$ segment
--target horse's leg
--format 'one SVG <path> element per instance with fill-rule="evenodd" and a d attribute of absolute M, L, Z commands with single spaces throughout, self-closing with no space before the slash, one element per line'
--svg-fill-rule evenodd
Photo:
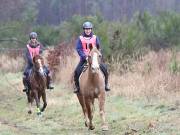
<path fill-rule="evenodd" d="M 42 95 L 42 94 L 38 92 L 38 97 L 39 103 L 40 105 L 40 99 Z"/>
<path fill-rule="evenodd" d="M 37 108 L 37 115 L 40 115 L 41 114 L 40 107 L 40 101 L 38 97 L 38 92 L 36 91 L 35 90 L 34 94 Z"/>
<path fill-rule="evenodd" d="M 92 109 L 92 118 L 94 115 L 94 109 L 95 111 L 94 106 L 94 97 L 92 100 L 91 111 Z"/>
<path fill-rule="evenodd" d="M 105 121 L 105 113 L 104 109 L 105 99 L 105 93 L 101 93 L 98 98 L 99 103 L 99 107 L 100 115 L 102 122 L 102 130 L 104 130 L 104 131 L 108 130 L 108 126 Z"/>
<path fill-rule="evenodd" d="M 28 103 L 29 111 L 28 109 L 28 114 L 31 114 L 32 112 L 32 100 L 31 95 L 29 90 L 26 94 L 27 96 Z"/>
<path fill-rule="evenodd" d="M 92 109 L 92 105 L 93 107 L 92 100 L 93 99 L 88 99 L 90 98 L 86 99 L 85 98 L 85 102 L 88 114 L 89 124 L 89 129 L 92 130 L 95 128 L 92 123 L 92 119 L 93 117 L 92 112 L 93 114 Z"/>
<path fill-rule="evenodd" d="M 46 98 L 46 94 L 45 90 L 42 94 L 43 106 L 41 109 L 41 111 L 42 113 L 45 109 L 47 105 Z"/>
<path fill-rule="evenodd" d="M 78 99 L 83 111 L 85 122 L 85 126 L 88 127 L 89 123 L 89 121 L 86 107 L 85 103 L 84 98 L 82 95 L 78 94 L 77 95 Z"/>

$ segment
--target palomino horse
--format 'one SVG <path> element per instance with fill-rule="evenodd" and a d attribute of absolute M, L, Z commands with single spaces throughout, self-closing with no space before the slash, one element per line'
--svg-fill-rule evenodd
<path fill-rule="evenodd" d="M 92 44 L 89 45 L 90 52 L 88 58 L 88 65 L 87 70 L 84 71 L 81 75 L 79 79 L 80 89 L 79 93 L 77 95 L 83 111 L 85 119 L 85 126 L 86 126 L 91 130 L 93 130 L 95 128 L 92 123 L 93 115 L 94 102 L 95 98 L 97 98 L 99 103 L 99 107 L 100 115 L 102 122 L 102 129 L 103 131 L 108 130 L 108 126 L 106 122 L 105 121 L 105 113 L 104 109 L 105 99 L 105 83 L 104 76 L 100 69 L 99 64 L 101 62 L 101 58 L 102 56 L 100 52 L 97 48 L 92 46 Z"/>
<path fill-rule="evenodd" d="M 28 113 L 30 114 L 32 113 L 31 108 L 33 100 L 35 99 L 37 108 L 37 115 L 40 115 L 45 109 L 47 105 L 46 98 L 46 92 L 45 92 L 47 80 L 46 77 L 46 75 L 43 69 L 44 65 L 44 61 L 42 57 L 39 55 L 38 55 L 33 58 L 33 67 L 31 72 L 30 75 L 29 79 L 30 89 L 27 93 L 28 105 L 29 103 L 29 109 Z M 40 110 L 40 99 L 42 96 L 43 103 L 44 103 L 42 108 Z"/>

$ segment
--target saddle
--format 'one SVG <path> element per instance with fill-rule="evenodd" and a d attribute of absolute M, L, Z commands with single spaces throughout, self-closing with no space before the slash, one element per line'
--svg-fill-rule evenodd
<path fill-rule="evenodd" d="M 88 66 L 88 64 L 84 63 L 81 68 L 77 71 L 77 76 L 74 77 L 78 79 L 77 80 L 80 78 L 81 74 L 87 70 Z"/>

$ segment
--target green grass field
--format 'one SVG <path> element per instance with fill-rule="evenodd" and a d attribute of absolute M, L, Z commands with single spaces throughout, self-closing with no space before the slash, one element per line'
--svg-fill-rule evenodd
<path fill-rule="evenodd" d="M 41 118 L 36 115 L 36 108 L 34 104 L 33 109 L 33 114 L 29 115 L 27 112 L 27 102 L 25 93 L 21 91 L 22 87 L 21 80 L 21 73 L 13 74 L 9 73 L 7 74 L 0 74 L 0 131 L 0 135 L 100 135 L 104 134 L 109 135 L 180 135 L 180 113 L 179 102 L 173 103 L 166 101 L 155 99 L 148 100 L 141 98 L 135 100 L 131 100 L 127 98 L 115 95 L 113 95 L 110 93 L 107 94 L 106 103 L 105 107 L 107 120 L 109 127 L 109 131 L 105 132 L 101 132 L 101 123 L 98 110 L 97 101 L 96 101 L 94 118 L 93 119 L 96 130 L 90 131 L 84 126 L 84 122 L 81 108 L 79 104 L 75 94 L 73 94 L 72 90 L 68 89 L 61 84 L 55 84 L 56 88 L 52 91 L 47 90 L 47 98 L 48 104 L 47 108 L 43 114 Z"/>

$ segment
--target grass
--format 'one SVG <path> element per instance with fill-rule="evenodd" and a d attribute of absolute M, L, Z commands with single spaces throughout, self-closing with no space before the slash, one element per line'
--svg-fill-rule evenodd
<path fill-rule="evenodd" d="M 82 111 L 80 106 L 76 97 L 71 90 L 67 88 L 60 84 L 56 84 L 55 90 L 51 91 L 47 91 L 47 97 L 48 105 L 42 117 L 37 116 L 35 111 L 36 109 L 34 104 L 33 108 L 33 112 L 32 116 L 27 114 L 27 103 L 25 94 L 21 91 L 22 87 L 21 80 L 21 73 L 9 73 L 2 75 L 1 73 L 0 88 L 0 135 L 51 135 L 49 134 L 58 135 L 99 135 L 103 134 L 118 135 L 171 135 L 178 135 L 180 132 L 180 113 L 179 104 L 171 103 L 156 99 L 150 101 L 144 98 L 134 99 L 130 99 L 120 96 L 109 93 L 107 94 L 105 110 L 110 130 L 107 132 L 102 133 L 100 126 L 101 126 L 101 123 L 98 110 L 97 102 L 96 100 L 95 111 L 93 121 L 96 127 L 94 131 L 89 131 L 85 128 L 83 118 Z"/>

